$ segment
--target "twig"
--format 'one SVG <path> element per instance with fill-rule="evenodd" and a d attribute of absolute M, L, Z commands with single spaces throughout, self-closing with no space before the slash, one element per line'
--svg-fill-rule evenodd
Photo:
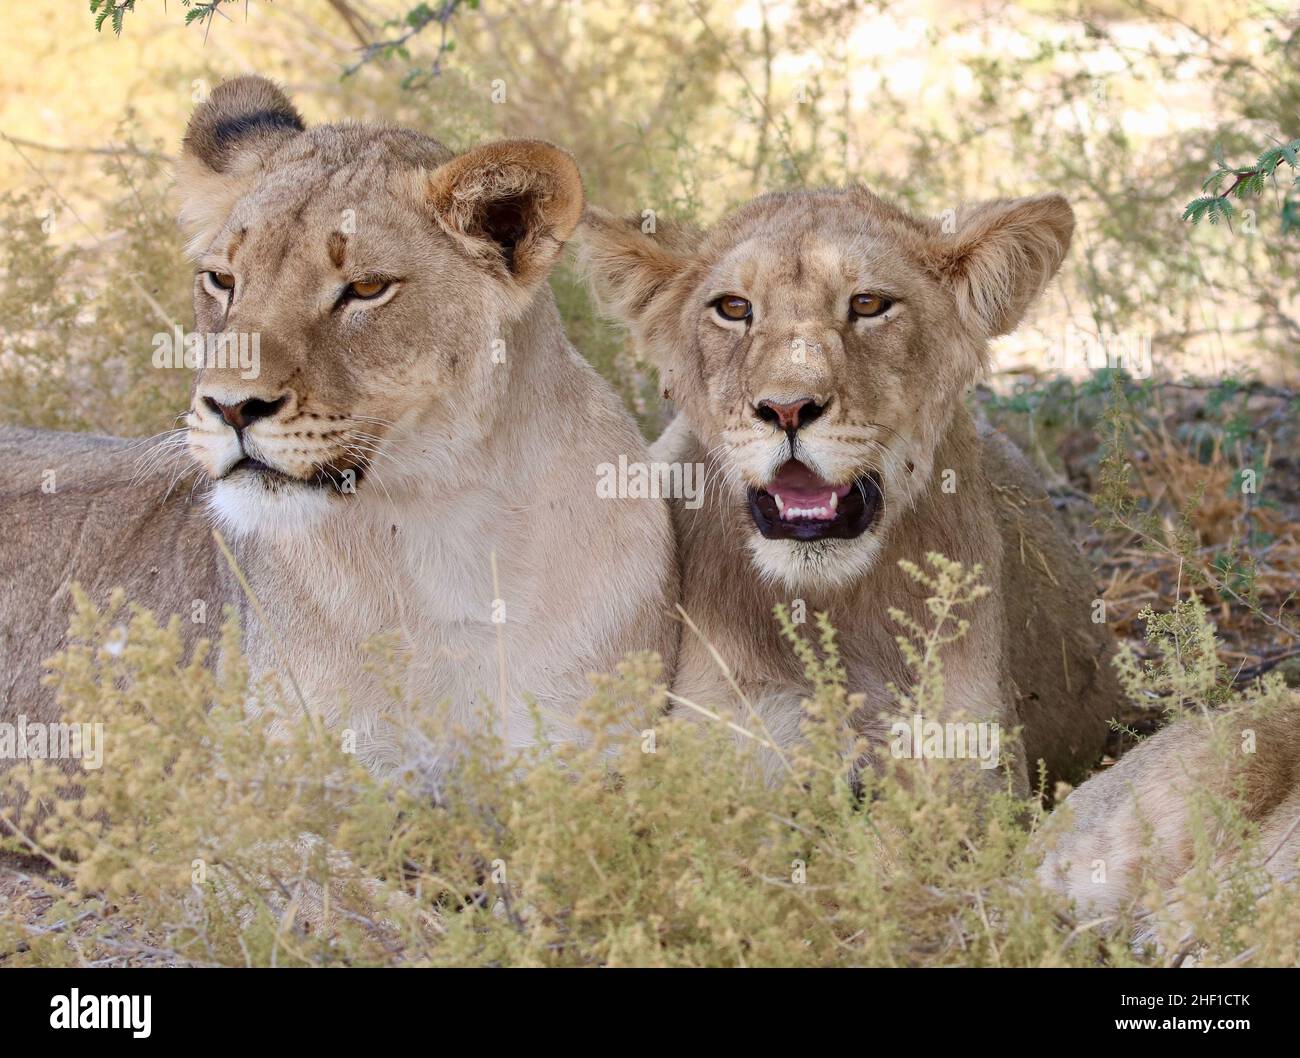
<path fill-rule="evenodd" d="M 317 719 L 308 706 L 306 700 L 289 663 L 279 636 L 222 535 L 219 530 L 213 530 L 213 537 L 253 609 L 263 624 L 271 638 L 273 646 L 295 693 L 304 715 L 315 727 Z"/>
<path fill-rule="evenodd" d="M 805 178 L 796 156 L 782 126 L 776 121 L 767 105 L 755 89 L 744 72 L 731 56 L 733 50 L 721 41 L 713 31 L 700 7 L 692 0 L 686 0 L 687 4 L 717 47 L 719 55 L 741 80 L 746 90 L 762 111 L 766 122 L 770 123 L 780 141 L 797 182 L 804 183 Z"/>
<path fill-rule="evenodd" d="M 94 240 L 97 248 L 102 247 L 104 239 L 91 228 L 71 204 L 60 193 L 40 169 L 25 154 L 18 142 L 0 130 L 0 135 L 19 155 L 24 162 L 49 190 L 56 200 Z M 128 272 L 124 274 L 128 281 L 145 300 L 168 328 L 174 330 L 177 326 L 153 296 L 144 288 L 133 274 Z"/>
<path fill-rule="evenodd" d="M 44 143 L 0 132 L 11 144 L 50 153 L 76 155 L 118 156 L 127 155 L 149 160 L 170 163 L 174 161 L 174 156 L 161 152 L 144 150 L 135 146 L 125 145 L 121 146 L 111 145 L 100 147 L 79 147 Z"/>
<path fill-rule="evenodd" d="M 1300 657 L 1300 646 L 1265 659 L 1255 665 L 1241 669 L 1234 675 L 1233 680 L 1234 686 L 1246 683 L 1270 671 L 1278 665 L 1287 660 L 1294 657 Z"/>
<path fill-rule="evenodd" d="M 777 744 L 761 715 L 740 686 L 730 668 L 721 654 L 707 638 L 682 606 L 678 605 L 677 610 L 684 621 L 705 647 L 723 675 L 732 690 L 746 707 L 750 715 L 757 723 L 769 745 L 774 751 L 789 774 L 794 776 L 794 771 L 789 761 Z"/>

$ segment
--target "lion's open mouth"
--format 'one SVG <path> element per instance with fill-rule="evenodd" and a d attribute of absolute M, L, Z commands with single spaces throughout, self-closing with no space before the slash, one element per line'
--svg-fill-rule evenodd
<path fill-rule="evenodd" d="M 871 472 L 857 478 L 852 483 L 840 486 L 830 485 L 802 463 L 792 459 L 783 465 L 765 489 L 749 489 L 749 510 L 759 532 L 766 538 L 807 541 L 832 538 L 847 539 L 859 536 L 872 525 L 880 509 L 882 494 L 878 477 Z"/>

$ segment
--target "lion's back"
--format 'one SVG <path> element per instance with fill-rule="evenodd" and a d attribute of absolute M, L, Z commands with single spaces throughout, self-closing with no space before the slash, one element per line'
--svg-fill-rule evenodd
<path fill-rule="evenodd" d="M 166 451 L 150 451 L 150 442 L 0 426 L 0 695 L 0 719 L 23 714 L 31 720 L 53 717 L 53 693 L 41 684 L 43 661 L 63 647 L 72 607 L 72 585 L 78 584 L 102 607 L 115 587 L 123 587 L 127 599 L 153 610 L 162 618 L 181 612 L 187 637 L 213 633 L 228 592 L 219 573 L 203 511 L 189 499 L 190 480 L 174 480 L 180 469 Z M 212 617 L 206 628 L 189 619 L 196 613 Z"/>

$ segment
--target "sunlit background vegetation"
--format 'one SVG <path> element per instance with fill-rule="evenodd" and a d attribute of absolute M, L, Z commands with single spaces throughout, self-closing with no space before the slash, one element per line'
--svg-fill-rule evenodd
<path fill-rule="evenodd" d="M 1248 168 L 1268 148 L 1294 142 L 1300 110 L 1300 24 L 1283 1 L 1236 8 L 1178 0 L 1165 9 L 1141 0 L 1103 3 L 777 2 L 504 0 L 415 5 L 408 0 L 266 0 L 185 7 L 103 0 L 121 14 L 120 37 L 77 2 L 9 5 L 0 52 L 0 185 L 7 193 L 9 229 L 26 221 L 51 229 L 49 254 L 30 284 L 72 271 L 57 303 L 31 307 L 95 349 L 79 372 L 91 392 L 144 385 L 149 402 L 92 400 L 76 410 L 37 405 L 31 418 L 147 433 L 165 422 L 155 380 L 141 373 L 149 336 L 163 319 L 184 320 L 188 286 L 162 196 L 167 169 L 196 98 L 226 76 L 255 71 L 284 81 L 309 121 L 374 120 L 414 125 L 457 147 L 502 134 L 546 137 L 576 153 L 593 202 L 624 211 L 649 209 L 706 224 L 756 192 L 858 180 L 935 216 L 967 199 L 1057 190 L 1069 196 L 1081 221 L 1065 275 L 1030 325 L 999 345 L 998 369 L 1086 376 L 1090 369 L 1148 357 L 1166 377 L 1293 379 L 1300 340 L 1294 238 L 1283 235 L 1294 170 L 1286 164 L 1226 222 L 1189 225 L 1182 214 L 1220 164 Z M 591 320 L 583 295 L 563 271 L 555 282 L 577 343 L 623 391 L 649 427 L 661 423 L 656 400 L 612 330 Z M 9 366 L 39 338 L 11 338 Z"/>

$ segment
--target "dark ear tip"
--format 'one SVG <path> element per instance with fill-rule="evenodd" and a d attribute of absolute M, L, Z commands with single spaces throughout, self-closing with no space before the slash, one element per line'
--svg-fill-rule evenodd
<path fill-rule="evenodd" d="M 285 92 L 271 80 L 257 75 L 246 75 L 224 81 L 217 85 L 195 113 L 194 121 L 206 114 L 229 118 L 244 114 L 267 112 L 279 115 L 300 130 L 304 127 L 301 117 Z"/>
<path fill-rule="evenodd" d="M 228 152 L 246 137 L 271 132 L 282 134 L 303 131 L 302 118 L 285 93 L 274 82 L 251 74 L 220 83 L 197 109 L 190 121 L 183 143 L 184 151 L 195 156 L 211 169 L 219 172 L 225 170 Z"/>

